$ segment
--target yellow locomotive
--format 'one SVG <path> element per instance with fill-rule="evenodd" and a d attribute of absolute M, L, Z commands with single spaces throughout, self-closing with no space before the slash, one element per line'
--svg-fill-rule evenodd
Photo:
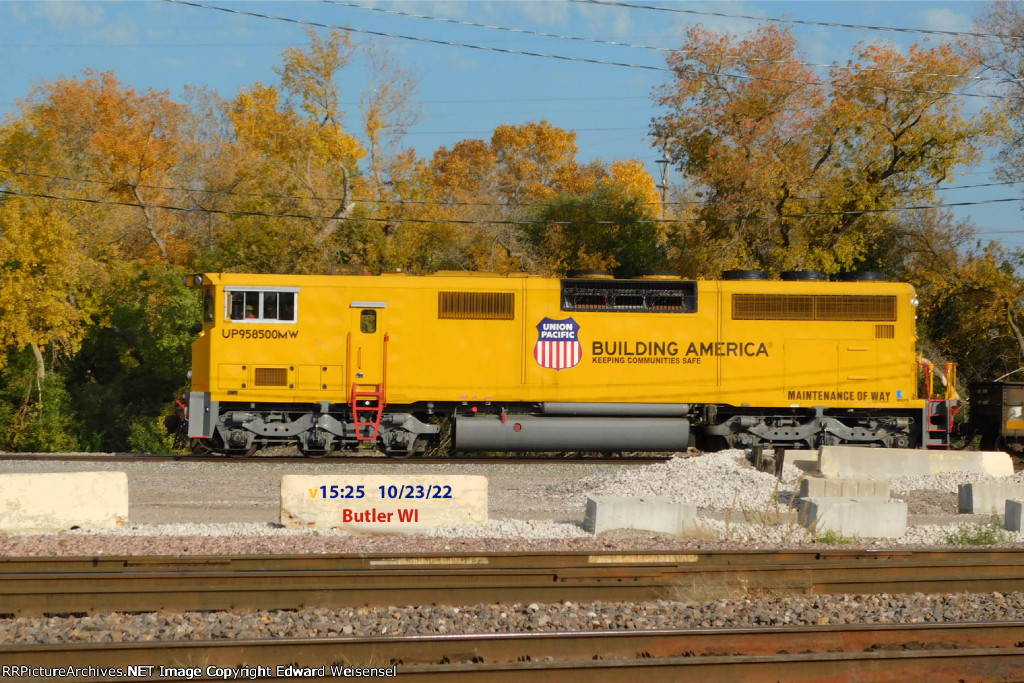
<path fill-rule="evenodd" d="M 787 273 L 784 280 L 765 280 L 758 271 L 736 271 L 717 281 L 689 281 L 663 275 L 624 280 L 593 272 L 577 272 L 561 279 L 445 272 L 432 275 L 331 276 L 207 274 L 187 276 L 188 285 L 203 290 L 203 329 L 193 348 L 192 386 L 188 401 L 188 435 L 199 448 L 243 456 L 265 446 L 295 444 L 304 455 L 319 455 L 369 442 L 393 457 L 422 453 L 446 433 L 459 451 L 672 451 L 692 445 L 705 449 L 758 444 L 804 448 L 836 443 L 904 447 L 946 447 L 950 396 L 938 402 L 919 395 L 915 343 L 915 292 L 910 285 L 876 280 L 833 282 L 814 272 Z"/>

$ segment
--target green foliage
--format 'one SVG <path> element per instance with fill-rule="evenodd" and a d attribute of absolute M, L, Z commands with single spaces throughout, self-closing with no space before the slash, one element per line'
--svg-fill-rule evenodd
<path fill-rule="evenodd" d="M 558 199 L 541 207 L 534 222 L 525 228 L 526 237 L 553 271 L 559 273 L 578 268 L 614 269 L 619 277 L 633 277 L 644 271 L 663 269 L 667 262 L 660 244 L 657 228 L 648 209 L 636 198 L 621 198 L 610 188 L 603 186 L 583 197 L 562 194 Z"/>
<path fill-rule="evenodd" d="M 960 90 L 977 64 L 977 56 L 964 45 L 912 46 L 904 51 L 890 45 L 863 44 L 847 65 L 836 63 L 828 75 L 817 74 L 806 62 L 791 31 L 767 25 L 740 37 L 718 34 L 699 26 L 689 29 L 683 46 L 667 58 L 674 77 L 655 93 L 667 113 L 652 120 L 652 133 L 699 199 L 691 217 L 701 219 L 683 233 L 685 243 L 700 250 L 701 274 L 710 275 L 726 267 L 756 267 L 775 272 L 795 268 L 812 268 L 830 273 L 853 271 L 883 257 L 897 219 L 889 210 L 935 199 L 934 190 L 962 166 L 979 163 L 985 145 L 1005 130 L 1001 104 L 966 117 L 958 97 L 935 94 Z M 677 250 L 683 266 L 693 265 L 689 251 Z"/>
<path fill-rule="evenodd" d="M 830 529 L 815 537 L 815 542 L 825 544 L 838 544 L 842 545 L 851 544 L 856 544 L 860 542 L 860 538 L 858 535 L 850 536 L 845 536 L 840 532 Z"/>
<path fill-rule="evenodd" d="M 37 366 L 31 350 L 25 350 L 8 354 L 6 366 L 0 372 L 0 450 L 38 452 L 76 451 L 81 447 L 70 407 L 71 401 L 65 386 L 65 378 L 57 372 L 48 372 L 41 383 L 37 383 Z"/>
<path fill-rule="evenodd" d="M 977 546 L 996 545 L 1005 542 L 1008 534 L 1002 526 L 998 514 L 993 514 L 987 524 L 981 526 L 968 524 L 958 525 L 955 530 L 946 534 L 945 541 L 948 545 L 963 546 Z"/>
<path fill-rule="evenodd" d="M 94 326 L 83 342 L 81 351 L 67 367 L 73 406 L 89 435 L 89 449 L 110 451 L 129 450 L 136 444 L 149 450 L 169 450 L 155 441 L 159 432 L 151 425 L 168 411 L 173 400 L 183 392 L 191 359 L 191 344 L 200 328 L 201 305 L 197 294 L 183 286 L 181 271 L 139 269 L 114 291 L 107 300 L 111 315 L 106 324 Z"/>
<path fill-rule="evenodd" d="M 164 454 L 174 452 L 173 441 L 173 435 L 168 434 L 163 422 L 163 418 L 142 417 L 132 421 L 129 430 L 128 449 L 132 452 Z"/>

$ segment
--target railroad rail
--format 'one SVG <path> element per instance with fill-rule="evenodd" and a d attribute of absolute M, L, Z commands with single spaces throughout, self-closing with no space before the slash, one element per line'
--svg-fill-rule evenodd
<path fill-rule="evenodd" d="M 171 641 L 116 644 L 9 645 L 0 647 L 0 665 L 109 669 L 133 666 L 172 667 L 199 670 L 187 677 L 161 676 L 158 680 L 224 680 L 217 670 L 264 667 L 277 674 L 277 667 L 296 662 L 305 669 L 324 667 L 327 675 L 302 678 L 306 680 L 337 679 L 330 674 L 332 666 L 395 667 L 400 678 L 437 679 L 458 675 L 465 680 L 524 680 L 545 673 L 566 681 L 619 680 L 689 680 L 698 675 L 702 681 L 853 680 L 961 680 L 1002 681 L 1019 680 L 1024 667 L 1024 648 L 1019 646 L 1024 621 L 994 623 L 964 623 L 921 625 L 864 625 L 667 630 L 623 632 L 593 631 L 574 632 L 220 641 Z M 80 683 L 112 680 L 107 676 L 77 676 Z M 140 676 L 135 680 L 154 680 L 158 676 Z"/>
<path fill-rule="evenodd" d="M 545 454 L 508 456 L 479 454 L 460 456 L 395 458 L 367 450 L 366 454 L 314 457 L 295 455 L 277 455 L 242 457 L 221 455 L 167 454 L 94 454 L 84 453 L 64 454 L 46 453 L 36 454 L 0 453 L 0 461 L 51 462 L 115 462 L 119 463 L 138 462 L 198 462 L 276 464 L 314 463 L 319 464 L 371 463 L 448 464 L 517 464 L 579 463 L 617 465 L 635 465 L 665 463 L 673 459 L 673 455 L 654 456 L 646 455 L 633 455 L 612 457 L 593 455 L 555 455 Z"/>
<path fill-rule="evenodd" d="M 507 553 L 286 556 L 195 556 L 44 558 L 0 558 L 0 609 L 7 615 L 52 615 L 123 611 L 261 609 L 300 609 L 312 606 L 323 607 L 534 602 L 639 601 L 670 598 L 693 587 L 807 593 L 1006 592 L 1024 590 L 1024 550 L 882 551 L 838 551 L 592 553 Z"/>

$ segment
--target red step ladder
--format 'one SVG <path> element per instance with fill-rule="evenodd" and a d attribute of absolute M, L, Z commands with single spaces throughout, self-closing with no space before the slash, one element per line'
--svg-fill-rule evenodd
<path fill-rule="evenodd" d="M 924 385 L 922 393 L 926 401 L 925 418 L 926 423 L 923 444 L 926 448 L 941 449 L 949 448 L 955 413 L 953 406 L 958 398 L 955 387 L 957 365 L 953 363 L 946 363 L 940 368 L 934 363 L 918 362 L 923 372 Z M 936 374 L 941 379 L 936 383 Z"/>
<path fill-rule="evenodd" d="M 351 404 L 357 440 L 362 441 L 375 442 L 378 438 L 382 412 L 385 406 L 384 384 L 364 385 L 353 383 L 351 394 Z M 364 433 L 364 428 L 372 427 L 372 433 Z"/>

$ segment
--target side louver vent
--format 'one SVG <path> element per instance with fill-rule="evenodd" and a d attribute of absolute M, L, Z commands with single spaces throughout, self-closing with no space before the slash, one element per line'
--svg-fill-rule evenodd
<path fill-rule="evenodd" d="M 438 295 L 438 315 L 439 319 L 482 320 L 513 320 L 515 316 L 515 294 L 511 292 L 466 292 L 440 291 Z"/>
<path fill-rule="evenodd" d="M 762 294 L 732 294 L 733 320 L 807 320 L 830 321 L 896 321 L 896 297 L 872 295 L 784 295 Z"/>

